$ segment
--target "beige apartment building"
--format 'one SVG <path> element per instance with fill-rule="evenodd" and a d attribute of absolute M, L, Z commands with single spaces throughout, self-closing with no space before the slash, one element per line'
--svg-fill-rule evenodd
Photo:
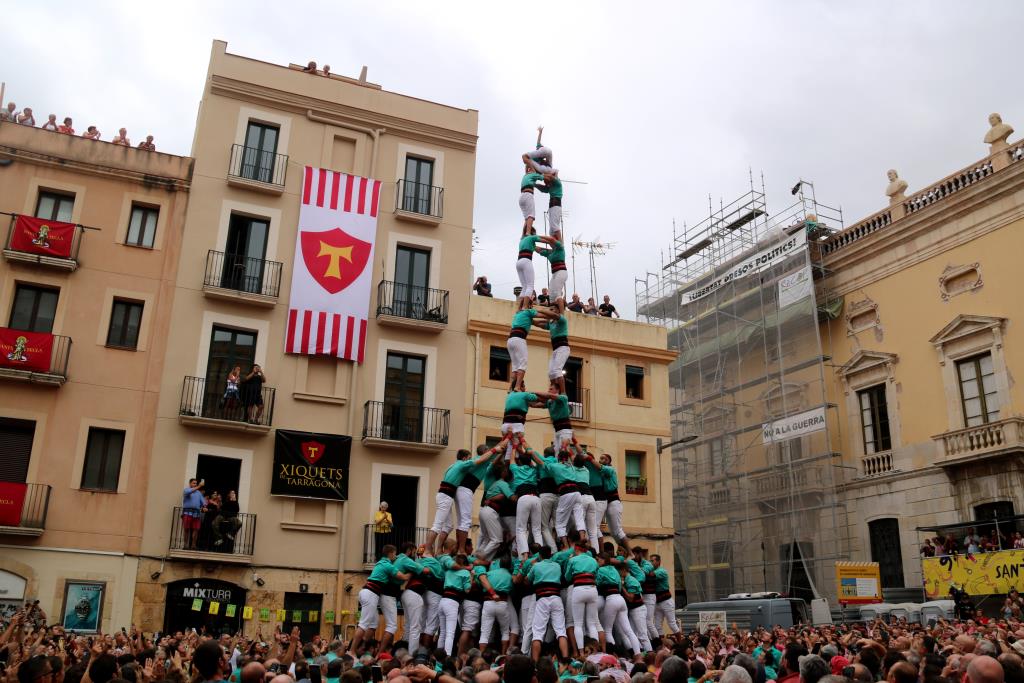
<path fill-rule="evenodd" d="M 568 312 L 571 355 L 566 365 L 566 391 L 570 401 L 574 434 L 593 453 L 610 455 L 618 475 L 620 496 L 623 502 L 623 524 L 630 539 L 661 556 L 669 573 L 674 570 L 671 459 L 669 453 L 658 454 L 656 441 L 669 439 L 668 365 L 678 354 L 668 350 L 666 328 L 636 322 Z M 474 296 L 470 300 L 468 330 L 470 344 L 466 358 L 465 443 L 498 443 L 510 377 L 506 342 L 515 306 L 513 301 Z M 529 352 L 527 386 L 531 390 L 547 391 L 547 369 L 551 351 L 549 335 L 545 330 L 534 329 L 527 338 Z M 539 450 L 551 443 L 554 433 L 547 410 L 533 408 L 527 416 L 526 440 Z"/>
<path fill-rule="evenodd" d="M 192 173 L 192 159 L 126 147 L 9 123 L 0 123 L 0 218 L 5 242 L 0 263 L 0 572 L 0 610 L 11 610 L 27 599 L 38 599 L 49 620 L 84 633 L 113 630 L 132 624 L 132 600 L 141 547 L 157 409 L 157 395 L 167 345 L 177 263 Z M 42 220 L 16 223 L 13 213 Z"/>
<path fill-rule="evenodd" d="M 421 539 L 432 520 L 434 495 L 443 472 L 463 443 L 466 357 L 471 354 L 467 333 L 477 113 L 387 91 L 368 80 L 308 73 L 296 65 L 275 65 L 228 53 L 225 42 L 214 42 L 194 139 L 196 170 L 176 281 L 166 360 L 158 379 L 160 395 L 144 520 L 133 620 L 148 630 L 192 626 L 268 633 L 276 626 L 300 625 L 306 633 L 354 628 L 355 599 L 382 542 Z M 303 175 L 306 165 L 382 180 L 363 362 L 285 353 Z M 349 466 L 331 471 L 348 483 L 344 502 L 333 496 L 271 495 L 282 475 L 274 456 L 284 436 L 310 444 L 351 442 Z M 182 526 L 183 491 L 192 477 L 204 480 L 206 494 L 236 492 L 240 512 L 235 530 L 205 516 L 197 535 Z M 246 375 L 255 363 L 263 367 L 262 411 L 224 399 L 228 373 L 238 364 Z M 387 536 L 377 536 L 371 524 L 381 501 L 388 501 L 394 527 Z"/>

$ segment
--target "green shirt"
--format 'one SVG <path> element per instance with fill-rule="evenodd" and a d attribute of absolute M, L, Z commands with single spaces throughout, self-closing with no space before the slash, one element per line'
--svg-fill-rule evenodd
<path fill-rule="evenodd" d="M 550 418 L 553 423 L 559 420 L 565 420 L 570 418 L 571 412 L 567 395 L 562 394 L 553 399 L 549 399 L 546 403 Z"/>
<path fill-rule="evenodd" d="M 597 489 L 602 491 L 604 487 L 602 473 L 603 468 L 588 459 L 585 462 L 585 466 L 588 472 L 589 484 L 592 490 Z"/>
<path fill-rule="evenodd" d="M 601 475 L 602 477 L 604 490 L 609 492 L 617 490 L 617 474 L 614 468 L 610 466 L 603 466 L 601 470 Z"/>
<path fill-rule="evenodd" d="M 580 484 L 585 484 L 589 486 L 590 478 L 590 474 L 585 466 L 577 468 L 578 467 L 571 467 L 574 471 L 575 475 L 575 481 Z"/>
<path fill-rule="evenodd" d="M 544 180 L 543 174 L 532 172 L 524 175 L 521 181 L 521 189 L 528 188 L 533 188 L 535 184 Z"/>
<path fill-rule="evenodd" d="M 443 570 L 440 563 L 436 557 L 430 556 L 425 556 L 418 561 L 424 569 L 429 569 L 431 577 L 440 579 L 443 575 Z"/>
<path fill-rule="evenodd" d="M 655 590 L 660 593 L 665 592 L 669 590 L 669 576 L 666 569 L 662 567 L 659 567 L 652 572 L 655 584 Z"/>
<path fill-rule="evenodd" d="M 395 566 L 388 558 L 383 558 L 376 563 L 368 579 L 380 583 L 388 583 L 397 571 Z"/>
<path fill-rule="evenodd" d="M 532 465 L 522 465 L 515 463 L 511 463 L 511 469 L 513 476 L 513 482 L 512 486 L 513 490 L 517 490 L 521 485 L 531 485 L 536 486 L 538 483 L 538 472 L 536 467 Z"/>
<path fill-rule="evenodd" d="M 532 252 L 535 250 L 536 244 L 541 237 L 537 235 L 527 235 L 522 237 L 519 244 L 519 252 L 530 251 L 532 257 Z"/>
<path fill-rule="evenodd" d="M 472 464 L 474 457 L 472 456 L 468 459 L 471 462 L 471 466 L 467 468 L 463 475 L 463 479 L 468 475 L 473 475 L 479 480 L 486 476 L 494 457 L 497 454 L 493 454 L 482 463 L 478 465 Z"/>
<path fill-rule="evenodd" d="M 526 330 L 528 332 L 534 319 L 538 313 L 536 309 L 523 309 L 523 310 L 516 312 L 512 320 L 512 327 Z"/>
<path fill-rule="evenodd" d="M 527 578 L 533 585 L 544 584 L 551 584 L 560 585 L 562 572 L 561 567 L 552 559 L 547 560 L 542 560 L 534 564 L 529 570 L 527 574 Z"/>
<path fill-rule="evenodd" d="M 562 462 L 558 462 L 548 466 L 557 486 L 559 486 L 567 482 L 577 482 L 575 469 L 571 464 Z"/>
<path fill-rule="evenodd" d="M 626 559 L 619 555 L 619 560 L 624 562 L 632 578 L 639 583 L 645 580 L 646 576 L 643 570 L 632 558 Z"/>
<path fill-rule="evenodd" d="M 565 253 L 564 244 L 557 240 L 554 245 L 549 245 L 550 249 L 544 254 L 551 264 L 566 262 L 565 261 Z"/>
<path fill-rule="evenodd" d="M 617 568 L 611 565 L 605 565 L 598 568 L 596 575 L 596 584 L 599 586 L 614 586 L 617 588 L 621 587 L 621 579 Z"/>
<path fill-rule="evenodd" d="M 565 579 L 570 580 L 577 575 L 586 573 L 595 574 L 598 569 L 598 564 L 595 558 L 588 553 L 583 553 L 574 555 L 568 559 L 565 569 Z"/>
<path fill-rule="evenodd" d="M 443 554 L 436 557 L 443 571 L 447 571 L 455 564 L 454 559 L 451 555 Z"/>
<path fill-rule="evenodd" d="M 471 457 L 464 460 L 459 460 L 449 466 L 444 475 L 442 481 L 457 487 L 460 485 L 465 475 L 474 465 Z"/>
<path fill-rule="evenodd" d="M 547 186 L 537 186 L 541 191 L 548 193 L 550 197 L 563 198 L 563 189 L 561 181 L 554 175 L 550 181 L 545 179 L 541 176 Z"/>
<path fill-rule="evenodd" d="M 553 554 L 551 560 L 559 565 L 561 571 L 564 571 L 570 558 L 573 556 L 574 550 L 571 546 Z"/>
<path fill-rule="evenodd" d="M 507 594 L 511 591 L 512 585 L 512 574 L 506 569 L 498 567 L 489 569 L 486 573 L 487 578 L 493 590 L 499 593 Z"/>
<path fill-rule="evenodd" d="M 538 401 L 538 397 L 535 393 L 527 392 L 511 392 L 506 396 L 505 412 L 516 411 L 525 413 L 529 411 L 529 403 Z"/>
<path fill-rule="evenodd" d="M 396 558 L 394 565 L 397 572 L 406 573 L 417 575 L 421 574 L 423 570 L 423 565 L 419 562 L 409 557 L 408 555 L 401 553 Z"/>
<path fill-rule="evenodd" d="M 642 593 L 641 583 L 636 578 L 631 575 L 627 575 L 624 579 L 623 584 L 624 589 L 631 594 L 638 595 Z"/>
<path fill-rule="evenodd" d="M 451 589 L 465 593 L 469 591 L 471 584 L 471 576 L 469 570 L 463 569 L 457 570 L 450 570 L 445 573 L 444 586 L 445 590 Z"/>
<path fill-rule="evenodd" d="M 504 495 L 507 499 L 511 499 L 513 494 L 511 488 L 507 482 L 501 479 L 497 479 L 490 487 L 485 490 L 484 499 L 487 500 L 500 495 Z"/>
<path fill-rule="evenodd" d="M 549 321 L 548 328 L 551 338 L 568 337 L 568 320 L 563 314 L 555 320 Z"/>

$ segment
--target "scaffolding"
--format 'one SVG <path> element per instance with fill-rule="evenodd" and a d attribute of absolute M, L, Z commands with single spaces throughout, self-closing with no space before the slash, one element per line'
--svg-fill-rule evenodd
<path fill-rule="evenodd" d="M 791 190 L 796 202 L 770 217 L 763 184 L 757 189 L 751 176 L 749 190 L 732 202 L 709 208 L 708 217 L 691 228 L 673 229 L 671 250 L 662 257 L 661 270 L 634 281 L 638 317 L 668 328 L 669 346 L 680 354 L 670 367 L 672 441 L 672 460 L 677 589 L 685 589 L 687 602 L 711 600 L 739 592 L 776 591 L 803 598 L 826 597 L 836 604 L 834 561 L 849 558 L 846 510 L 838 494 L 845 471 L 833 446 L 838 424 L 835 407 L 828 403 L 824 376 L 830 355 L 824 351 L 818 322 L 838 311 L 821 284 L 820 242 L 842 228 L 842 211 L 817 202 L 812 183 L 801 181 Z"/>

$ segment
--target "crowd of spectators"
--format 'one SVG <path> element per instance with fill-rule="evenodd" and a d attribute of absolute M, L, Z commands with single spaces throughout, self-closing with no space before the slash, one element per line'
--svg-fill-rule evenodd
<path fill-rule="evenodd" d="M 9 122 L 33 127 L 37 125 L 32 109 L 28 107 L 23 108 L 19 113 L 15 102 L 8 102 L 5 108 L 0 111 L 0 122 Z M 39 127 L 48 131 L 69 135 L 75 135 L 72 117 L 65 117 L 62 122 L 58 124 L 56 114 L 49 114 L 47 120 Z M 131 143 L 125 128 L 120 128 L 118 134 L 111 139 L 111 143 L 130 147 Z M 94 140 L 101 140 L 101 134 L 95 125 L 90 125 L 80 136 L 84 138 Z M 138 149 L 146 151 L 156 151 L 153 135 L 148 135 L 145 140 L 136 145 Z"/>
<path fill-rule="evenodd" d="M 584 305 L 578 293 L 574 293 L 570 301 L 566 304 L 566 308 L 572 312 L 611 318 L 621 318 L 616 308 L 611 302 L 609 295 L 604 295 L 602 302 L 599 306 L 591 296 Z M 473 290 L 478 296 L 493 297 L 492 286 L 488 281 L 486 276 L 481 276 L 474 282 Z M 543 288 L 540 294 L 535 295 L 534 304 L 550 305 L 550 298 L 548 288 Z"/>
<path fill-rule="evenodd" d="M 920 550 L 920 554 L 924 557 L 940 557 L 956 555 L 963 553 L 969 555 L 1013 549 L 1024 549 L 1024 537 L 1019 531 L 1008 531 L 1000 532 L 993 528 L 986 534 L 978 534 L 975 527 L 968 527 L 965 537 L 959 542 L 952 531 L 943 536 L 937 536 L 932 539 L 926 539 Z"/>
<path fill-rule="evenodd" d="M 84 636 L 49 624 L 39 605 L 27 605 L 15 613 L 0 636 L 0 683 L 204 683 L 215 680 L 242 683 L 423 683 L 665 683 L 878 683 L 1024 683 L 1024 624 L 1019 619 L 941 620 L 926 626 L 899 619 L 843 625 L 762 629 L 719 628 L 656 640 L 649 651 L 627 658 L 620 653 L 602 654 L 592 642 L 576 660 L 547 652 L 536 662 L 519 653 L 469 648 L 449 658 L 443 650 L 409 649 L 405 640 L 384 651 L 376 641 L 366 639 L 355 653 L 344 640 L 325 641 L 317 634 L 304 643 L 297 626 L 287 635 L 278 630 L 265 640 L 257 627 L 254 635 L 185 632 L 145 634 L 133 627 L 111 634 Z"/>

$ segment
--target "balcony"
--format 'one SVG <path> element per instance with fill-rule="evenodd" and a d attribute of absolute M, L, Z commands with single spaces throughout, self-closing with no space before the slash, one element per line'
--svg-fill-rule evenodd
<path fill-rule="evenodd" d="M 3 252 L 4 257 L 7 261 L 32 264 L 56 270 L 62 270 L 71 272 L 76 271 L 79 265 L 78 256 L 84 234 L 84 230 L 80 225 L 76 225 L 73 233 L 70 254 L 66 257 L 55 256 L 31 251 L 23 247 L 18 249 L 13 244 L 16 222 L 16 218 L 12 217 L 8 231 Z"/>
<path fill-rule="evenodd" d="M 263 434 L 269 433 L 272 424 L 275 396 L 275 388 L 263 386 L 258 396 L 247 390 L 244 382 L 240 387 L 240 400 L 224 400 L 225 381 L 218 382 L 216 386 L 208 386 L 205 378 L 193 377 L 184 377 L 179 412 L 179 422 L 184 425 Z"/>
<path fill-rule="evenodd" d="M 569 409 L 570 407 L 570 419 L 574 422 L 589 422 L 589 389 L 577 389 L 574 396 L 570 396 Z"/>
<path fill-rule="evenodd" d="M 867 455 L 861 456 L 861 464 L 860 477 L 864 478 L 880 476 L 892 472 L 897 471 L 893 463 L 893 455 L 892 451 L 884 451 Z"/>
<path fill-rule="evenodd" d="M 813 465 L 802 466 L 794 462 L 794 466 L 753 475 L 751 481 L 754 497 L 761 506 L 774 510 L 789 500 L 799 499 L 805 502 L 807 497 L 823 496 L 826 488 L 821 467 Z"/>
<path fill-rule="evenodd" d="M 401 179 L 397 181 L 395 211 L 396 217 L 401 219 L 433 225 L 437 225 L 441 223 L 443 215 L 443 188 Z"/>
<path fill-rule="evenodd" d="M 429 529 L 425 527 L 412 527 L 394 526 L 391 532 L 379 534 L 375 532 L 375 525 L 367 523 L 364 527 L 363 562 L 364 566 L 372 567 L 381 556 L 381 550 L 384 545 L 393 545 L 400 551 L 403 544 L 407 542 L 412 542 L 418 545 L 424 544 Z"/>
<path fill-rule="evenodd" d="M 212 516 L 208 513 L 199 512 L 197 516 L 183 516 L 181 507 L 174 507 L 172 514 L 169 548 L 169 557 L 173 558 L 224 564 L 251 564 L 253 558 L 256 529 L 256 515 L 249 513 L 239 513 L 233 522 L 231 517 Z M 185 529 L 195 525 L 195 529 Z"/>
<path fill-rule="evenodd" d="M 279 297 L 282 263 L 210 250 L 208 252 L 203 284 L 204 295 L 208 297 L 234 301 L 269 307 L 276 305 Z"/>
<path fill-rule="evenodd" d="M 271 194 L 281 195 L 284 190 L 289 156 L 238 144 L 233 144 L 231 149 L 227 179 L 229 185 Z"/>
<path fill-rule="evenodd" d="M 0 512 L 0 535 L 39 537 L 45 529 L 51 486 L 43 484 L 12 482 L 0 482 L 0 498 L 3 502 Z"/>
<path fill-rule="evenodd" d="M 937 447 L 937 465 L 944 467 L 953 467 L 1024 451 L 1024 417 L 1017 416 L 973 427 L 946 432 L 932 437 Z"/>
<path fill-rule="evenodd" d="M 367 401 L 364 407 L 364 418 L 362 434 L 363 445 L 427 452 L 435 452 L 443 450 L 448 444 L 450 417 L 450 410 L 375 401 Z"/>
<path fill-rule="evenodd" d="M 378 284 L 376 317 L 379 323 L 391 326 L 406 327 L 432 331 L 440 331 L 446 328 L 448 321 L 448 309 L 449 291 L 440 290 L 384 280 Z"/>
<path fill-rule="evenodd" d="M 26 332 L 7 328 L 0 328 L 0 379 L 22 381 L 50 386 L 60 386 L 66 383 L 72 339 L 68 336 Z"/>

